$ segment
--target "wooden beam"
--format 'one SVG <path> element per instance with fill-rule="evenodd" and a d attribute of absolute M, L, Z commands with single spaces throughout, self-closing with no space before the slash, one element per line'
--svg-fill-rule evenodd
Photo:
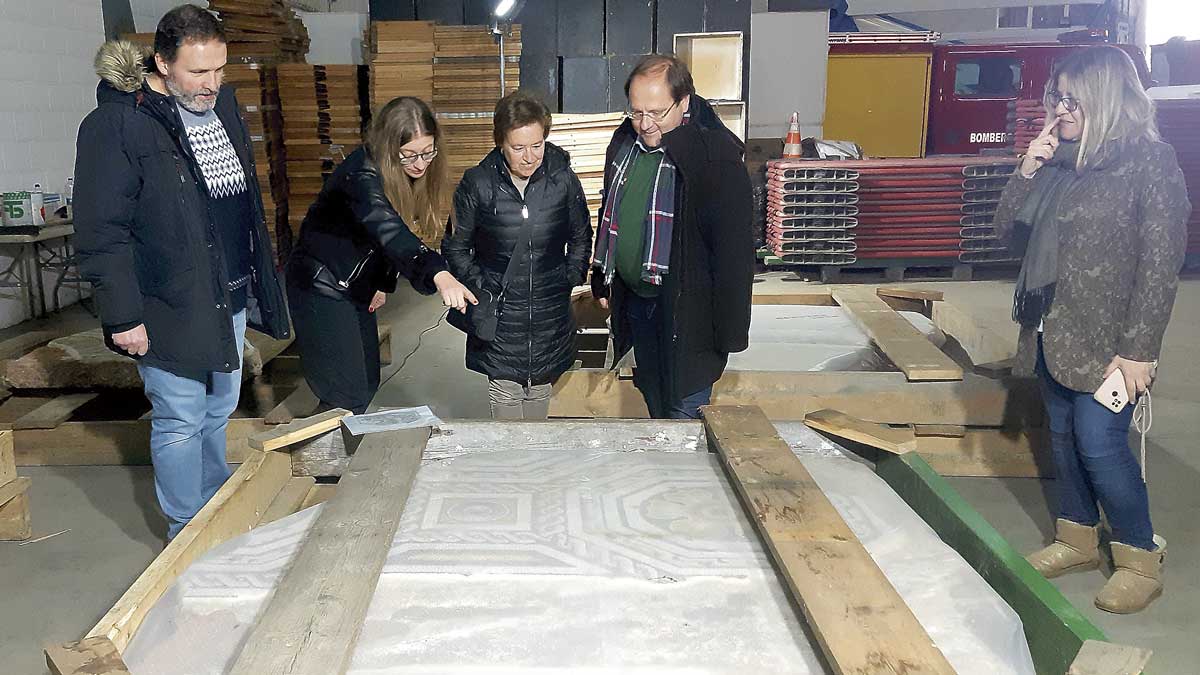
<path fill-rule="evenodd" d="M 903 455 L 885 455 L 876 460 L 876 471 L 909 506 L 931 526 L 942 540 L 956 550 L 1020 616 L 1024 632 L 1038 673 L 1064 673 L 1086 640 L 1105 640 L 1105 635 L 1062 595 L 1052 583 L 1037 573 L 1017 551 L 939 475 L 918 454 L 908 453 Z"/>
<path fill-rule="evenodd" d="M 794 600 L 798 603 L 833 671 L 846 674 L 955 673 L 952 667 L 800 461 L 761 411 L 751 406 L 717 407 L 702 408 L 709 446 L 718 453 L 746 511 L 763 538 Z"/>
<path fill-rule="evenodd" d="M 13 432 L 10 430 L 0 430 L 0 486 L 13 480 L 17 477 L 16 468 L 16 460 L 13 441 Z"/>
<path fill-rule="evenodd" d="M 305 380 L 301 378 L 295 390 L 290 394 L 277 406 L 268 413 L 264 420 L 267 425 L 276 425 L 289 423 L 299 417 L 306 417 L 312 414 L 320 404 L 320 400 L 315 395 Z"/>
<path fill-rule="evenodd" d="M 429 433 L 429 428 L 370 434 L 362 440 L 335 495 L 328 501 L 247 638 L 230 672 L 236 675 L 320 675 L 344 673 L 349 666 L 356 641 L 396 531 L 404 505 L 416 475 Z"/>
<path fill-rule="evenodd" d="M 832 295 L 839 305 L 849 313 L 852 319 L 911 381 L 948 380 L 962 380 L 963 370 L 910 323 L 894 311 L 869 288 L 840 286 L 833 289 Z"/>
<path fill-rule="evenodd" d="M 1150 650 L 1094 640 L 1086 640 L 1067 672 L 1067 675 L 1138 675 L 1142 673 L 1152 654 Z"/>
<path fill-rule="evenodd" d="M 268 507 L 257 524 L 259 526 L 265 525 L 293 514 L 301 509 L 305 499 L 315 483 L 315 479 L 310 476 L 293 476 L 282 488 Z"/>
<path fill-rule="evenodd" d="M 0 541 L 22 541 L 28 539 L 32 536 L 32 531 L 29 501 L 27 491 L 31 483 L 29 477 L 19 477 L 0 487 Z"/>
<path fill-rule="evenodd" d="M 726 371 L 714 387 L 712 403 L 716 405 L 752 404 L 761 407 L 771 420 L 802 420 L 806 414 L 829 407 L 867 421 L 896 424 L 951 424 L 975 426 L 1040 426 L 1044 414 L 1036 381 L 1019 379 L 997 380 L 967 373 L 961 382 L 909 382 L 902 373 Z M 550 411 L 551 417 L 578 418 L 647 418 L 644 400 L 631 381 L 619 380 L 615 372 L 599 369 L 584 369 L 566 372 L 555 385 Z"/>
<path fill-rule="evenodd" d="M 1007 335 L 991 330 L 953 304 L 945 302 L 934 303 L 931 319 L 936 327 L 959 342 L 974 364 L 984 364 L 1004 362 L 1012 358 L 1016 350 L 1016 326 L 1009 321 L 1006 313 L 1003 318 L 1003 326 L 1007 327 L 1011 326 Z"/>
<path fill-rule="evenodd" d="M 906 288 L 900 287 L 880 287 L 876 289 L 876 294 L 881 298 L 895 298 L 920 301 L 925 302 L 938 302 L 944 300 L 944 292 L 935 290 Z"/>
<path fill-rule="evenodd" d="M 863 421 L 834 410 L 827 409 L 807 414 L 804 420 L 805 424 L 811 428 L 830 434 L 842 439 L 847 439 L 896 454 L 902 454 L 916 449 L 916 440 L 912 429 L 898 428 Z"/>
<path fill-rule="evenodd" d="M 17 466 L 127 465 L 151 465 L 149 444 L 150 420 L 107 421 L 66 422 L 54 429 L 17 430 L 13 432 Z M 227 427 L 227 457 L 230 462 L 239 463 L 251 452 L 248 442 L 250 437 L 267 429 L 261 418 L 231 418 Z"/>
<path fill-rule="evenodd" d="M 103 637 L 111 640 L 119 651 L 124 650 L 151 608 L 174 581 L 193 561 L 216 545 L 252 529 L 290 477 L 290 459 L 283 453 L 253 452 L 200 511 L 165 548 L 85 637 Z"/>
<path fill-rule="evenodd" d="M 337 484 L 332 484 L 325 483 L 321 484 L 316 484 L 310 488 L 301 505 L 299 510 L 306 509 L 324 503 L 330 499 L 336 494 L 337 488 Z"/>
<path fill-rule="evenodd" d="M 52 675 L 131 675 L 112 641 L 103 637 L 95 637 L 67 644 L 47 646 L 44 651 L 47 665 Z"/>
<path fill-rule="evenodd" d="M 998 428 L 956 427 L 943 433 L 917 435 L 913 428 L 896 427 L 868 422 L 834 411 L 820 411 L 806 416 L 805 425 L 844 441 L 850 441 L 895 454 L 916 451 L 942 476 L 975 477 L 1053 477 L 1053 466 L 1049 440 L 1044 429 L 1007 430 Z"/>
<path fill-rule="evenodd" d="M 250 438 L 250 447 L 261 451 L 273 451 L 309 439 L 340 427 L 342 418 L 352 413 L 343 409 L 333 409 L 312 417 L 297 419 L 287 424 L 280 425 L 270 430 Z"/>
<path fill-rule="evenodd" d="M 69 419 L 76 410 L 97 397 L 98 393 L 76 393 L 58 396 L 19 418 L 12 423 L 12 428 L 16 430 L 39 429 L 53 429 Z"/>

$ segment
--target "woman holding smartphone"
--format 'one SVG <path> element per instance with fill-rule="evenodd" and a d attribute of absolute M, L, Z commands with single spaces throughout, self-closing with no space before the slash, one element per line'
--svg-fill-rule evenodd
<path fill-rule="evenodd" d="M 1114 573 L 1096 598 L 1097 607 L 1115 613 L 1139 612 L 1162 593 L 1161 570 L 1167 543 L 1152 528 L 1146 483 L 1127 439 L 1136 397 L 1149 389 L 1172 308 L 1185 251 L 1190 205 L 1183 176 L 1172 148 L 1158 139 L 1153 103 L 1146 95 L 1130 57 L 1115 47 L 1096 47 L 1078 51 L 1058 64 L 1044 91 L 1048 120 L 1006 187 L 994 221 L 1001 234 L 1024 258 L 1016 289 L 1013 316 L 1021 328 L 1014 372 L 1039 377 L 1050 427 L 1059 498 L 1055 542 L 1027 558 L 1047 578 L 1100 567 L 1099 535 L 1102 507 L 1110 529 Z M 1115 413 L 1093 398 L 1102 382 L 1119 369 L 1131 404 Z"/>

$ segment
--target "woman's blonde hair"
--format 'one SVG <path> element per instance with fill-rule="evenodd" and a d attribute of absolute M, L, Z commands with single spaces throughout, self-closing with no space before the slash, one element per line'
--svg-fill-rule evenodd
<path fill-rule="evenodd" d="M 423 242 L 435 248 L 442 237 L 444 219 L 448 210 L 447 168 L 448 160 L 437 121 L 428 105 L 419 98 L 405 96 L 393 99 L 375 114 L 368 131 L 366 143 L 369 152 L 379 170 L 388 200 L 410 228 Z M 420 136 L 432 136 L 438 154 L 430 163 L 425 174 L 419 180 L 410 178 L 400 163 L 400 148 Z"/>
<path fill-rule="evenodd" d="M 1077 99 L 1085 115 L 1076 168 L 1082 172 L 1119 152 L 1121 146 L 1129 141 L 1158 139 L 1154 103 L 1145 92 L 1132 59 L 1121 49 L 1109 45 L 1080 49 L 1057 64 L 1045 87 L 1045 101 L 1048 115 L 1056 116 L 1055 106 L 1051 106 L 1050 92 L 1058 90 L 1060 78 L 1064 89 Z"/>

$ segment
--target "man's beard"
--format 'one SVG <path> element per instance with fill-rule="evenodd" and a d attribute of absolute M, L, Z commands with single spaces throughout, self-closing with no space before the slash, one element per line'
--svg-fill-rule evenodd
<path fill-rule="evenodd" d="M 180 106 L 189 111 L 196 114 L 202 114 L 211 111 L 215 106 L 216 100 L 215 96 L 211 101 L 203 102 L 197 100 L 197 96 L 202 95 L 212 95 L 216 93 L 206 89 L 190 94 L 185 93 L 172 78 L 164 78 L 165 84 L 169 92 L 176 100 Z"/>

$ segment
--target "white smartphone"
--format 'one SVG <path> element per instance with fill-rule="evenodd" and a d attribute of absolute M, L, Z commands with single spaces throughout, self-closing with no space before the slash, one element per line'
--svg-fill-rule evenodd
<path fill-rule="evenodd" d="M 1114 413 L 1120 413 L 1130 401 L 1121 369 L 1117 369 L 1106 379 L 1094 394 L 1094 399 L 1102 405 Z"/>

